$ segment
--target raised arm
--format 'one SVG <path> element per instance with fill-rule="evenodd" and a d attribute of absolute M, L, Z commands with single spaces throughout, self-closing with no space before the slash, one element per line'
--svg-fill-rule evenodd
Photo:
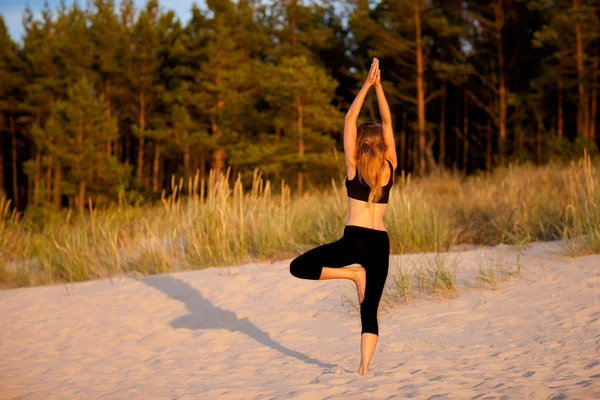
<path fill-rule="evenodd" d="M 345 117 L 344 134 L 344 149 L 347 168 L 354 167 L 356 162 L 354 157 L 356 144 L 356 122 L 358 117 L 367 93 L 371 85 L 375 84 L 376 78 L 376 73 L 378 70 L 378 60 L 374 58 L 367 78 L 353 102 Z"/>
<path fill-rule="evenodd" d="M 380 113 L 382 120 L 384 139 L 387 146 L 386 152 L 384 156 L 391 161 L 395 169 L 397 168 L 397 158 L 394 135 L 392 125 L 392 120 L 389 106 L 384 93 L 380 80 L 380 72 L 378 69 L 376 76 L 376 80 L 375 84 L 376 92 Z"/>

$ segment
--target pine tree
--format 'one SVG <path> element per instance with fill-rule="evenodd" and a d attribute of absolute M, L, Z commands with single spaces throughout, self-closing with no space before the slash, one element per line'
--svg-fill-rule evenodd
<path fill-rule="evenodd" d="M 88 25 L 89 15 L 87 11 L 80 8 L 77 2 L 73 2 L 71 8 L 67 9 L 62 1 L 57 12 L 56 19 L 53 25 L 53 32 L 50 38 L 55 52 L 53 59 L 59 73 L 58 77 L 61 85 L 61 95 L 66 94 L 67 88 L 71 86 L 82 77 L 86 76 L 89 82 L 93 82 L 96 78 L 96 74 L 93 68 L 93 56 L 94 50 Z"/>
<path fill-rule="evenodd" d="M 144 174 L 146 144 L 148 124 L 152 118 L 158 101 L 156 83 L 160 61 L 158 54 L 160 50 L 158 32 L 160 13 L 158 0 L 148 0 L 144 8 L 140 13 L 127 41 L 131 55 L 129 60 L 131 68 L 127 70 L 127 78 L 131 92 L 129 102 L 133 118 L 132 131 L 133 135 L 137 137 L 139 142 L 137 151 L 136 178 L 139 185 L 145 186 L 148 175 Z"/>
<path fill-rule="evenodd" d="M 535 33 L 535 41 L 538 46 L 549 46 L 554 49 L 554 55 L 558 68 L 556 77 L 558 90 L 561 95 L 564 88 L 564 81 L 571 75 L 576 82 L 578 95 L 577 114 L 577 133 L 583 135 L 589 143 L 593 143 L 595 139 L 595 125 L 592 116 L 595 112 L 596 95 L 591 94 L 597 84 L 594 79 L 597 68 L 597 53 L 594 49 L 600 36 L 600 21 L 596 10 L 600 9 L 600 0 L 561 0 L 557 1 L 543 0 L 530 1 L 528 7 L 540 11 L 548 23 Z M 562 134 L 561 127 L 558 134 Z M 560 119 L 562 122 L 562 110 Z"/>
<path fill-rule="evenodd" d="M 269 66 L 266 71 L 270 79 L 266 79 L 262 82 L 266 99 L 280 117 L 284 128 L 296 133 L 297 149 L 297 155 L 289 152 L 293 147 L 289 146 L 288 151 L 283 150 L 279 155 L 279 161 L 291 165 L 298 165 L 299 169 L 297 187 L 301 194 L 303 186 L 303 171 L 312 163 L 323 164 L 327 167 L 334 165 L 324 161 L 320 156 L 324 150 L 332 147 L 335 143 L 331 137 L 322 135 L 323 132 L 331 132 L 342 128 L 343 119 L 341 113 L 330 103 L 338 84 L 320 67 L 316 66 L 308 61 L 305 56 L 283 57 L 278 64 Z M 285 138 L 289 144 L 294 136 Z"/>
<path fill-rule="evenodd" d="M 440 68 L 441 72 L 453 82 L 461 86 L 470 101 L 486 112 L 488 117 L 498 130 L 498 151 L 501 164 L 505 163 L 507 151 L 507 129 L 509 118 L 508 112 L 510 96 L 508 78 L 509 65 L 506 61 L 506 31 L 505 27 L 509 21 L 515 17 L 515 13 L 512 0 L 496 0 L 483 4 L 473 1 L 464 1 L 460 15 L 468 28 L 466 41 L 470 50 L 466 55 L 464 62 L 453 65 L 448 64 Z M 491 147 L 491 127 L 486 133 Z M 493 161 L 489 159 L 485 163 L 490 167 Z"/>
<path fill-rule="evenodd" d="M 253 20 L 254 12 L 252 2 L 244 1 L 235 2 L 228 1 L 206 1 L 212 16 L 207 18 L 195 5 L 192 11 L 192 17 L 186 29 L 184 40 L 185 50 L 183 65 L 180 72 L 187 85 L 184 89 L 190 94 L 188 110 L 193 119 L 198 125 L 196 131 L 209 133 L 217 147 L 212 155 L 211 167 L 221 171 L 225 166 L 228 153 L 248 127 L 257 123 L 258 117 L 254 107 L 260 98 L 260 88 L 259 84 L 260 64 L 257 54 L 264 48 L 266 37 L 260 25 Z"/>
<path fill-rule="evenodd" d="M 106 153 L 105 146 L 117 137 L 117 127 L 115 118 L 106 119 L 107 106 L 103 94 L 97 96 L 93 94 L 94 89 L 84 76 L 67 90 L 67 99 L 56 102 L 52 108 L 52 115 L 43 128 L 35 128 L 33 132 L 37 146 L 53 156 L 54 163 L 59 166 L 59 176 L 63 178 L 59 182 L 64 194 L 74 196 L 76 208 L 82 213 L 87 204 L 87 198 L 93 198 L 92 203 L 108 201 L 106 195 L 116 188 L 119 182 L 124 180 L 128 171 L 119 164 L 115 157 Z"/>
<path fill-rule="evenodd" d="M 156 93 L 157 99 L 156 108 L 150 123 L 151 128 L 147 130 L 147 137 L 151 139 L 154 148 L 152 164 L 152 192 L 158 192 L 162 187 L 161 177 L 164 170 L 164 160 L 169 154 L 174 137 L 172 128 L 172 112 L 173 104 L 182 98 L 177 92 L 180 82 L 176 71 L 182 62 L 178 55 L 183 54 L 181 42 L 183 31 L 181 24 L 173 11 L 167 11 L 161 15 L 158 27 L 159 56 L 160 64 L 157 71 L 158 75 L 156 87 Z M 187 183 L 189 168 L 184 173 Z"/>
<path fill-rule="evenodd" d="M 135 107 L 131 106 L 139 101 L 132 89 L 131 72 L 134 68 L 133 51 L 134 29 L 136 22 L 137 10 L 134 5 L 133 0 L 121 0 L 119 7 L 119 19 L 118 42 L 116 51 L 117 67 L 116 77 L 119 82 L 112 86 L 115 90 L 111 90 L 112 96 L 109 98 L 114 99 L 115 108 L 118 108 L 119 128 L 121 139 L 121 149 L 122 151 L 120 159 L 127 165 L 131 165 L 133 134 L 133 128 L 139 121 L 139 117 L 135 112 Z"/>
<path fill-rule="evenodd" d="M 450 24 L 449 20 L 434 3 L 421 0 L 389 0 L 381 2 L 371 13 L 366 2 L 360 2 L 352 21 L 357 31 L 372 38 L 372 53 L 382 60 L 380 65 L 386 65 L 383 75 L 392 79 L 396 84 L 389 92 L 394 97 L 416 108 L 417 120 L 416 129 L 418 137 L 418 170 L 422 175 L 426 169 L 426 157 L 430 159 L 430 164 L 434 162 L 426 138 L 427 131 L 426 108 L 429 103 L 443 93 L 442 88 L 436 90 L 432 84 L 433 76 L 431 53 L 434 36 L 441 37 L 456 36 L 461 32 L 460 27 Z"/>
<path fill-rule="evenodd" d="M 276 1 L 265 21 L 271 35 L 277 39 L 267 50 L 267 54 L 277 60 L 267 68 L 262 84 L 265 98 L 273 109 L 278 126 L 283 132 L 295 132 L 296 137 L 285 136 L 286 143 L 281 143 L 282 148 L 279 162 L 297 165 L 297 193 L 301 194 L 304 189 L 304 172 L 307 165 L 320 170 L 324 165 L 333 166 L 325 157 L 319 157 L 314 153 L 316 149 L 331 148 L 334 143 L 331 137 L 325 137 L 321 133 L 341 129 L 343 122 L 342 114 L 332 104 L 338 83 L 328 76 L 318 56 L 318 52 L 329 48 L 332 31 L 324 26 L 323 21 L 327 12 L 327 8 L 315 4 L 305 5 L 300 0 Z M 289 154 L 291 147 L 286 148 L 293 139 L 297 144 L 297 156 Z"/>
<path fill-rule="evenodd" d="M 22 89 L 25 84 L 25 66 L 19 50 L 8 33 L 3 17 L 0 14 L 0 194 L 6 186 L 5 181 L 5 158 L 10 148 L 11 161 L 12 199 L 13 206 L 18 208 L 20 204 L 17 176 L 17 133 L 16 129 L 17 119 L 22 112 L 22 101 L 24 94 Z"/>
<path fill-rule="evenodd" d="M 65 95 L 65 89 L 68 84 L 64 80 L 64 75 L 58 62 L 60 58 L 60 51 L 54 15 L 46 2 L 40 20 L 34 20 L 32 12 L 28 7 L 25 12 L 24 21 L 25 34 L 23 40 L 23 53 L 25 57 L 26 65 L 25 73 L 27 82 L 25 89 L 24 107 L 27 114 L 22 118 L 22 122 L 27 126 L 27 130 L 31 129 L 29 136 L 34 139 L 35 130 L 46 124 L 47 119 L 51 117 L 51 111 L 54 104 Z M 28 175 L 29 186 L 28 190 L 32 198 L 30 204 L 37 205 L 50 195 L 51 181 L 51 170 L 52 160 L 50 155 L 45 155 L 42 148 L 36 146 L 33 152 L 34 159 L 23 163 L 24 172 Z M 43 175 L 43 164 L 46 168 L 46 175 Z M 61 12 L 65 12 L 63 7 Z"/>
<path fill-rule="evenodd" d="M 118 58 L 119 47 L 121 42 L 121 28 L 118 17 L 115 12 L 115 7 L 114 0 L 94 0 L 94 8 L 90 17 L 91 21 L 90 32 L 91 40 L 93 43 L 93 68 L 96 72 L 98 76 L 96 80 L 96 87 L 99 92 L 103 93 L 107 104 L 107 120 L 117 113 L 114 111 L 118 110 L 118 103 L 117 99 L 122 96 L 125 83 L 123 79 L 124 75 L 122 71 L 119 67 Z M 113 147 L 119 142 L 116 139 L 115 143 L 108 143 L 106 150 L 107 154 L 113 154 L 118 155 L 118 149 Z"/>

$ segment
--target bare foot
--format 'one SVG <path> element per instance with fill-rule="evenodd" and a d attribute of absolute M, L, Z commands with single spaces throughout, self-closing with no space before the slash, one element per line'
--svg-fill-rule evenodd
<path fill-rule="evenodd" d="M 364 299 L 364 295 L 366 286 L 366 270 L 361 266 L 356 268 L 357 274 L 355 280 L 356 285 L 359 304 L 361 304 Z"/>
<path fill-rule="evenodd" d="M 364 368 L 362 364 L 359 367 L 358 372 L 357 370 L 358 374 L 365 376 L 368 375 L 368 368 L 365 367 Z"/>

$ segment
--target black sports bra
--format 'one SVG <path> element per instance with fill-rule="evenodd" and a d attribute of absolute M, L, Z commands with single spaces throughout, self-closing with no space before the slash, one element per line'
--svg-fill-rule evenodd
<path fill-rule="evenodd" d="M 348 177 L 346 177 L 345 185 L 347 189 L 348 197 L 367 202 L 370 192 L 370 187 L 366 184 L 362 183 L 358 178 L 358 171 L 357 169 L 355 176 L 352 180 L 348 180 Z M 390 177 L 388 182 L 383 188 L 383 196 L 376 202 L 382 204 L 387 204 L 389 199 L 389 194 L 390 190 L 393 185 L 393 179 L 394 169 L 392 163 L 386 159 L 390 166 Z"/>

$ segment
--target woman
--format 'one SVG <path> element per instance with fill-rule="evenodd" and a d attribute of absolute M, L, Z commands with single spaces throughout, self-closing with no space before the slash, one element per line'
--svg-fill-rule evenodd
<path fill-rule="evenodd" d="M 357 373 L 367 376 L 369 364 L 377 343 L 379 334 L 377 316 L 377 311 L 387 276 L 388 271 L 390 244 L 388 235 L 382 220 L 388 201 L 389 193 L 394 182 L 394 173 L 397 163 L 390 111 L 380 81 L 379 60 L 374 58 L 367 78 L 345 117 L 344 146 L 347 169 L 346 187 L 348 194 L 348 204 L 349 214 L 344 229 L 343 237 L 336 241 L 316 247 L 297 257 L 290 263 L 290 271 L 293 276 L 303 279 L 321 280 L 330 279 L 349 279 L 355 282 L 357 289 L 362 329 L 361 334 L 361 361 Z M 365 122 L 356 127 L 356 121 L 368 90 L 374 84 L 383 125 L 370 122 Z M 359 267 L 340 268 L 351 264 L 359 264 Z"/>

